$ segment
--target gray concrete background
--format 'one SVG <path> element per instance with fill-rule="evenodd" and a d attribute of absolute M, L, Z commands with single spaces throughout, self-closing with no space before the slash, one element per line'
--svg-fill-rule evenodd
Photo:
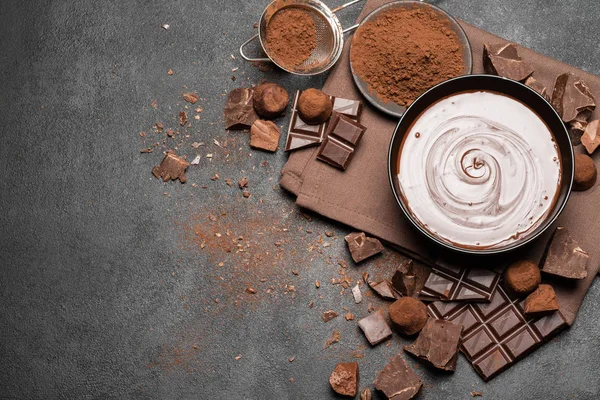
<path fill-rule="evenodd" d="M 287 157 L 281 150 L 273 155 L 250 150 L 246 133 L 226 133 L 221 122 L 224 94 L 236 87 L 266 79 L 279 81 L 291 90 L 322 85 L 324 77 L 298 78 L 279 73 L 264 73 L 236 58 L 238 45 L 253 33 L 253 26 L 268 1 L 199 0 L 157 1 L 0 1 L 0 344 L 0 399 L 81 399 L 322 399 L 334 397 L 327 380 L 335 364 L 360 354 L 361 387 L 370 386 L 376 374 L 407 340 L 397 337 L 371 350 L 355 324 L 340 317 L 324 325 L 320 313 L 331 308 L 343 314 L 345 306 L 358 317 L 366 316 L 368 301 L 381 308 L 382 304 L 372 297 L 355 306 L 349 292 L 326 282 L 339 276 L 337 259 L 348 259 L 343 240 L 347 228 L 314 216 L 307 220 L 277 184 L 279 172 Z M 419 366 L 417 372 L 425 382 L 420 399 L 469 399 L 471 390 L 482 391 L 484 399 L 594 399 L 599 397 L 600 287 L 595 281 L 573 327 L 488 384 L 484 383 L 461 355 L 456 374 L 440 374 Z M 459 18 L 596 74 L 600 74 L 600 9 L 596 0 L 451 0 L 434 2 Z M 198 91 L 204 110 L 188 129 L 165 143 L 190 159 L 202 154 L 201 165 L 189 167 L 187 185 L 155 181 L 149 170 L 160 161 L 162 146 L 149 155 L 138 151 L 165 136 L 151 131 L 155 121 L 176 129 L 177 112 L 184 109 L 181 92 Z M 402 258 L 388 249 L 384 255 L 358 267 L 351 264 L 346 274 L 356 281 L 365 270 L 377 277 L 388 275 Z M 249 177 L 252 196 L 244 200 L 235 183 L 243 176 Z M 341 331 L 341 342 L 324 351 L 321 346 L 334 329 Z M 244 252 L 227 252 L 227 233 L 243 245 Z M 340 13 L 343 24 L 350 25 L 360 10 L 356 8 Z M 259 292 L 255 296 L 243 292 L 249 284 Z M 196 150 L 190 145 L 195 141 L 207 143 Z M 335 231 L 335 238 L 324 237 L 324 231 Z M 232 188 L 224 184 L 225 177 L 234 180 Z M 287 126 L 286 116 L 276 122 Z"/>

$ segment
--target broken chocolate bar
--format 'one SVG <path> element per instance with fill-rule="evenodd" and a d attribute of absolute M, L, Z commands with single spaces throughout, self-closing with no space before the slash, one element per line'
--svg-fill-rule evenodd
<path fill-rule="evenodd" d="M 226 129 L 238 130 L 250 128 L 258 118 L 258 116 L 254 109 L 253 102 L 253 89 L 247 88 L 238 88 L 229 93 L 224 111 L 225 123 Z"/>
<path fill-rule="evenodd" d="M 404 350 L 425 361 L 436 368 L 455 372 L 458 355 L 458 350 L 460 342 L 460 338 L 463 326 L 449 321 L 439 320 L 430 317 L 414 343 L 409 346 L 404 345 Z"/>
<path fill-rule="evenodd" d="M 367 317 L 359 320 L 358 325 L 362 329 L 365 336 L 369 342 L 373 346 L 378 344 L 384 340 L 392 336 L 392 332 L 385 320 L 381 312 L 379 311 L 373 313 Z"/>
<path fill-rule="evenodd" d="M 374 387 L 385 395 L 387 399 L 396 400 L 409 400 L 416 396 L 423 384 L 421 380 L 410 368 L 403 359 L 401 355 L 397 355 L 379 372 L 374 382 Z"/>
<path fill-rule="evenodd" d="M 171 152 L 167 152 L 160 165 L 156 166 L 152 169 L 152 174 L 157 178 L 162 178 L 164 182 L 170 180 L 174 180 L 179 179 L 181 183 L 185 183 L 186 179 L 185 172 L 189 165 L 189 163 L 183 159 Z"/>
<path fill-rule="evenodd" d="M 302 120 L 299 115 L 297 106 L 301 91 L 297 91 L 293 99 L 292 106 L 292 111 L 288 133 L 285 150 L 291 151 L 322 144 L 326 130 L 329 123 L 329 120 L 318 125 L 310 125 Z M 361 101 L 338 98 L 331 96 L 333 104 L 333 111 L 342 114 L 355 121 L 359 121 L 363 106 Z"/>
<path fill-rule="evenodd" d="M 580 248 L 575 240 L 571 236 L 567 228 L 562 227 L 558 227 L 550 245 L 548 251 L 542 270 L 545 273 L 571 279 L 583 279 L 587 277 L 587 265 L 589 256 L 584 250 Z"/>
<path fill-rule="evenodd" d="M 547 88 L 531 76 L 525 80 L 524 84 L 537 92 L 543 97 L 547 100 L 549 101 L 550 99 L 547 92 Z"/>
<path fill-rule="evenodd" d="M 439 262 L 432 270 L 421 292 L 419 297 L 424 300 L 440 299 L 444 301 L 457 301 L 486 302 L 490 300 L 498 284 L 500 277 L 498 273 L 484 268 L 472 266 L 459 267 L 445 263 Z"/>
<path fill-rule="evenodd" d="M 484 69 L 486 73 L 503 77 L 523 82 L 532 74 L 534 70 L 529 64 L 522 60 L 517 51 L 517 47 L 511 43 L 506 43 L 502 44 L 484 44 L 483 61 Z"/>
<path fill-rule="evenodd" d="M 372 290 L 373 290 L 385 300 L 395 300 L 401 298 L 401 295 L 394 290 L 390 281 L 386 280 L 376 282 L 368 281 L 368 283 Z"/>
<path fill-rule="evenodd" d="M 348 166 L 353 156 L 357 146 L 366 130 L 366 128 L 355 121 L 341 114 L 334 113 L 329 125 L 325 139 L 318 152 L 317 159 L 325 162 L 335 167 L 345 170 Z"/>
<path fill-rule="evenodd" d="M 540 318 L 533 318 L 525 316 L 523 306 L 524 300 L 510 297 L 499 284 L 489 303 L 482 303 L 436 302 L 429 305 L 428 310 L 430 315 L 435 318 L 451 321 L 463 326 L 461 350 L 472 364 L 475 369 L 486 381 L 497 375 L 551 338 L 568 324 L 560 311 Z"/>
<path fill-rule="evenodd" d="M 358 263 L 383 251 L 384 247 L 378 239 L 372 238 L 368 238 L 364 232 L 359 233 L 352 233 L 344 237 L 346 242 L 347 242 L 349 250 L 354 261 Z"/>
<path fill-rule="evenodd" d="M 558 76 L 556 80 L 552 95 L 552 104 L 562 118 L 564 122 L 568 123 L 576 119 L 581 112 L 594 110 L 596 106 L 594 98 L 586 84 L 572 73 L 566 73 Z"/>
<path fill-rule="evenodd" d="M 272 121 L 256 120 L 251 128 L 250 146 L 259 149 L 274 152 L 277 150 L 280 134 L 279 128 Z"/>

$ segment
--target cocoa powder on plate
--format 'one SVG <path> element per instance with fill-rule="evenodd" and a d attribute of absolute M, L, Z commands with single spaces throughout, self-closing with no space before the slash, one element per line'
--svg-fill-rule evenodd
<path fill-rule="evenodd" d="M 464 71 L 463 46 L 458 36 L 450 27 L 450 22 L 446 16 L 437 11 L 418 7 L 411 8 L 398 7 L 387 10 L 358 28 L 353 38 L 350 56 L 354 72 L 368 84 L 369 90 L 375 93 L 384 102 L 394 102 L 402 106 L 407 106 L 426 90 L 443 81 L 461 75 Z"/>
<path fill-rule="evenodd" d="M 265 48 L 271 59 L 281 66 L 287 69 L 293 69 L 301 64 L 309 58 L 316 46 L 316 28 L 315 23 L 312 17 L 307 11 L 297 8 L 286 8 L 276 13 L 269 21 L 266 29 Z"/>

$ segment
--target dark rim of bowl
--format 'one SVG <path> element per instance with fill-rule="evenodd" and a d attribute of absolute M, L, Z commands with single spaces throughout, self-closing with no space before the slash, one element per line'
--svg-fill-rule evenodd
<path fill-rule="evenodd" d="M 567 129 L 562 120 L 552 105 L 542 96 L 537 92 L 529 87 L 517 81 L 493 75 L 481 74 L 472 74 L 458 77 L 447 80 L 429 89 L 417 98 L 406 110 L 400 119 L 393 133 L 390 144 L 388 154 L 388 175 L 390 184 L 395 198 L 406 218 L 410 221 L 412 225 L 426 237 L 435 243 L 445 248 L 455 252 L 472 255 L 489 255 L 506 253 L 521 248 L 530 243 L 546 232 L 549 227 L 553 225 L 562 212 L 568 201 L 571 196 L 574 173 L 574 153 L 572 145 Z M 505 247 L 484 249 L 469 249 L 453 245 L 438 238 L 422 227 L 420 223 L 412 216 L 394 187 L 394 174 L 392 170 L 392 155 L 395 141 L 402 139 L 398 135 L 399 130 L 411 108 L 418 104 L 420 100 L 431 92 L 454 81 L 473 79 L 473 78 L 502 80 L 522 87 L 536 95 L 546 103 L 552 115 L 556 117 L 561 123 L 563 127 L 562 133 L 565 137 L 569 146 L 569 151 L 571 154 L 571 174 L 566 194 L 560 201 L 560 205 L 555 205 L 554 211 L 554 216 L 544 222 L 541 228 L 535 233 L 525 238 L 524 240 L 515 242 Z M 545 122 L 546 120 L 536 112 Z M 557 132 L 551 132 L 556 136 Z M 513 97 L 510 93 L 505 93 Z"/>
<path fill-rule="evenodd" d="M 430 3 L 426 3 L 418 0 L 399 0 L 384 4 L 375 9 L 362 19 L 358 26 L 357 30 L 366 22 L 373 18 L 379 13 L 385 9 L 397 6 L 402 3 L 408 4 L 411 3 L 419 4 L 419 6 L 429 7 L 445 15 L 453 24 L 457 29 L 457 33 L 460 33 L 460 40 L 465 46 L 465 53 L 469 55 L 467 60 L 465 60 L 466 74 L 460 76 L 466 76 L 471 74 L 473 69 L 473 60 L 472 47 L 466 33 L 462 27 L 454 17 L 440 7 Z M 350 61 L 351 74 L 355 85 L 361 93 L 369 102 L 372 105 L 389 116 L 401 118 L 408 109 L 407 106 L 401 114 L 388 109 L 381 104 L 382 102 L 376 100 L 376 94 L 371 94 L 368 88 L 359 83 L 358 76 L 354 71 L 353 63 Z M 350 54 L 352 50 L 352 40 L 350 40 Z"/>

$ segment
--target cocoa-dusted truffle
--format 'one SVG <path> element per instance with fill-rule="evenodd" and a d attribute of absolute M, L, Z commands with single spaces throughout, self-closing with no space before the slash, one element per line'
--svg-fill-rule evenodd
<path fill-rule="evenodd" d="M 584 191 L 589 189 L 595 184 L 597 177 L 597 170 L 594 162 L 588 155 L 582 154 L 577 154 L 575 157 L 575 167 L 573 189 L 577 191 Z"/>
<path fill-rule="evenodd" d="M 428 317 L 426 307 L 424 303 L 416 299 L 409 297 L 403 297 L 391 304 L 388 311 L 391 319 L 399 333 L 410 336 L 419 332 L 426 324 Z"/>
<path fill-rule="evenodd" d="M 527 295 L 535 290 L 541 282 L 541 274 L 537 265 L 530 261 L 518 261 L 508 267 L 505 272 L 505 281 L 509 289 L 519 296 Z"/>
<path fill-rule="evenodd" d="M 303 91 L 298 100 L 297 109 L 302 120 L 308 124 L 315 125 L 323 123 L 331 116 L 333 109 L 333 104 L 330 97 L 318 89 L 311 88 Z"/>
<path fill-rule="evenodd" d="M 353 397 L 357 395 L 359 380 L 359 368 L 357 362 L 350 362 L 346 363 L 338 363 L 330 376 L 329 381 L 331 386 L 335 392 L 341 395 Z"/>
<path fill-rule="evenodd" d="M 535 317 L 551 313 L 559 309 L 559 305 L 557 301 L 555 292 L 551 285 L 544 284 L 540 284 L 538 288 L 526 298 L 524 305 L 525 315 Z"/>
<path fill-rule="evenodd" d="M 267 82 L 269 83 L 264 83 L 255 88 L 253 96 L 253 104 L 256 111 L 259 115 L 265 118 L 274 118 L 281 114 L 287 107 L 289 102 L 289 95 L 285 88 L 278 84 Z"/>

